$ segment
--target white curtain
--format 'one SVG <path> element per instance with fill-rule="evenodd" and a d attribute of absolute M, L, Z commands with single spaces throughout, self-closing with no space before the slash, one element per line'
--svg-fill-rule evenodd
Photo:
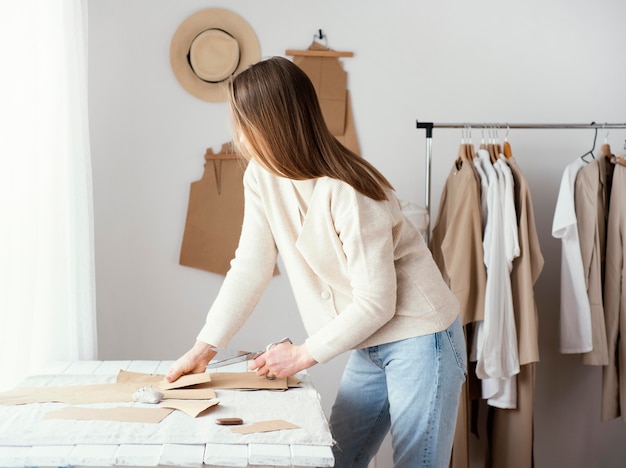
<path fill-rule="evenodd" d="M 86 4 L 81 0 L 1 0 L 0 5 L 0 55 L 2 62 L 0 77 L 0 391 L 13 387 L 25 376 L 52 360 L 96 359 L 95 278 L 94 265 L 92 190 L 87 107 L 87 65 Z"/>

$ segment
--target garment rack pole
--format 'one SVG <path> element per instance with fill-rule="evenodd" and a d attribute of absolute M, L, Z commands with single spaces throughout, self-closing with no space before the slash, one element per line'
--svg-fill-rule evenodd
<path fill-rule="evenodd" d="M 424 122 L 416 121 L 417 129 L 425 129 L 426 133 L 425 179 L 425 208 L 428 214 L 427 227 L 425 234 L 426 241 L 428 244 L 430 233 L 430 224 L 431 176 L 432 148 L 433 128 L 461 128 L 470 129 L 474 128 L 493 129 L 597 129 L 626 129 L 626 123 L 601 123 L 591 122 L 590 124 L 560 123 L 524 123 L 520 124 L 500 123 L 442 123 Z"/>

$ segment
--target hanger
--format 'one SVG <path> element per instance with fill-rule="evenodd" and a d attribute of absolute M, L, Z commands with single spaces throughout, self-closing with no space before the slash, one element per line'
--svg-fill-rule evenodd
<path fill-rule="evenodd" d="M 608 129 L 605 135 L 603 144 L 601 146 L 601 154 L 603 154 L 607 159 L 611 160 L 613 155 L 612 155 L 610 146 L 608 142 L 608 138 L 609 132 Z M 605 128 L 605 126 L 602 127 Z M 613 162 L 615 161 L 610 161 Z"/>
<path fill-rule="evenodd" d="M 289 49 L 285 51 L 285 55 L 296 56 L 328 57 L 354 57 L 354 52 L 336 51 L 332 50 L 327 47 L 327 36 L 324 35 L 321 29 L 318 29 L 319 33 L 314 35 L 313 45 L 307 50 L 299 50 Z M 319 44 L 315 39 L 325 39 L 326 47 L 323 49 L 316 49 L 312 48 L 315 44 Z"/>
<path fill-rule="evenodd" d="M 468 156 L 470 160 L 473 160 L 476 156 L 474 145 L 472 141 L 471 130 L 471 126 L 467 125 L 468 142 L 467 144 Z"/>
<path fill-rule="evenodd" d="M 468 153 L 466 141 L 466 127 L 464 127 L 461 132 L 461 143 L 460 143 L 456 161 L 455 161 L 457 168 L 460 168 L 463 162 L 468 160 Z"/>
<path fill-rule="evenodd" d="M 589 161 L 587 161 L 586 156 L 590 155 L 594 160 L 595 158 L 593 152 L 595 149 L 597 136 L 598 132 L 598 128 L 596 127 L 595 129 L 592 149 L 588 151 L 579 157 L 584 161 L 584 162 L 589 163 Z M 595 125 L 595 121 L 590 124 Z"/>
<path fill-rule="evenodd" d="M 611 155 L 611 162 L 615 164 L 618 164 L 622 166 L 626 167 L 626 141 L 625 139 L 624 146 L 624 155 L 618 156 L 620 155 Z"/>
<path fill-rule="evenodd" d="M 233 146 L 231 142 L 227 143 L 224 143 L 221 148 L 219 153 L 214 154 L 212 148 L 208 148 L 205 153 L 205 160 L 222 160 L 239 159 L 239 155 L 233 151 Z"/>
<path fill-rule="evenodd" d="M 487 149 L 487 145 L 485 142 L 484 134 L 485 130 L 485 128 L 484 126 L 481 130 L 481 142 L 479 148 L 485 150 Z"/>
<path fill-rule="evenodd" d="M 488 148 L 490 157 L 490 161 L 493 163 L 497 161 L 498 155 L 497 157 L 496 138 L 496 134 L 495 125 L 492 125 L 490 129 L 490 143 L 488 144 Z"/>
<path fill-rule="evenodd" d="M 495 130 L 495 153 L 496 161 L 499 157 L 499 156 L 502 152 L 502 150 L 500 145 L 499 138 L 498 134 L 499 126 L 494 126 Z"/>
<path fill-rule="evenodd" d="M 507 123 L 507 127 L 503 145 L 503 152 L 506 158 L 509 159 L 513 156 L 510 143 L 508 141 L 509 127 Z"/>

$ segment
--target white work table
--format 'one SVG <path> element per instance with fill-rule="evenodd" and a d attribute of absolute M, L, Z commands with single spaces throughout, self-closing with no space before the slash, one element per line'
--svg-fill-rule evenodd
<path fill-rule="evenodd" d="M 12 411 L 11 418 L 15 419 L 16 412 L 23 412 L 24 417 L 36 421 L 39 415 L 27 414 L 42 410 L 38 403 L 18 406 L 0 406 L 0 467 L 67 466 L 132 466 L 241 467 L 253 466 L 260 467 L 333 467 L 334 461 L 330 444 L 332 439 L 317 394 L 305 373 L 296 375 L 302 382 L 302 388 L 294 388 L 283 392 L 269 392 L 260 416 L 292 414 L 296 415 L 303 412 L 302 405 L 306 405 L 306 411 L 322 422 L 324 434 L 319 434 L 319 420 L 316 427 L 317 433 L 314 441 L 323 440 L 328 442 L 311 444 L 289 441 L 288 431 L 266 432 L 257 444 L 246 438 L 227 442 L 211 440 L 209 434 L 200 444 L 196 439 L 191 443 L 180 443 L 180 434 L 187 428 L 178 426 L 168 428 L 169 433 L 178 435 L 175 443 L 141 444 L 135 440 L 130 443 L 86 443 L 79 437 L 80 443 L 47 443 L 47 438 L 33 433 L 31 442 L 28 430 L 20 435 L 12 434 L 11 424 L 3 424 L 3 412 Z M 90 384 L 102 377 L 102 382 L 110 382 L 120 370 L 150 374 L 165 374 L 173 362 L 169 361 L 78 361 L 55 363 L 26 379 L 23 386 L 59 386 L 69 378 L 80 383 L 82 375 Z M 261 398 L 264 391 L 247 391 L 226 390 L 222 392 L 238 392 L 235 398 L 245 402 L 246 398 Z M 245 371 L 245 363 L 219 368 L 218 371 Z M 209 409 L 209 416 L 198 416 L 214 423 L 214 417 Z M 254 419 L 255 414 L 239 414 L 244 419 Z M 250 412 L 254 412 L 253 406 L 244 406 Z M 303 426 L 299 433 L 306 433 L 307 428 Z M 77 429 L 82 421 L 75 421 Z M 171 415 L 159 424 L 165 424 Z M 12 441 L 13 436 L 17 437 L 17 443 Z M 218 390 L 218 400 L 222 391 Z M 281 393 L 291 398 L 281 397 Z M 290 405 L 300 407 L 286 408 Z"/>

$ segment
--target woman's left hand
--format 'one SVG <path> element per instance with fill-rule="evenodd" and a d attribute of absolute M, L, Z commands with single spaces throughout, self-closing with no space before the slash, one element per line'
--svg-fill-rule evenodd
<path fill-rule="evenodd" d="M 249 362 L 248 367 L 251 371 L 256 369 L 256 374 L 261 376 L 265 375 L 270 377 L 283 378 L 293 375 L 318 363 L 309 353 L 305 345 L 295 345 L 287 343 L 280 343 Z"/>

